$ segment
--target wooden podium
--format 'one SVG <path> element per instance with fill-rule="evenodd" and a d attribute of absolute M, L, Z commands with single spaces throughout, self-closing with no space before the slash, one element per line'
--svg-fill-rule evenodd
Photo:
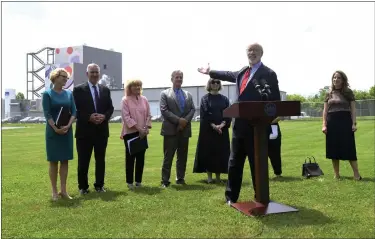
<path fill-rule="evenodd" d="M 254 127 L 254 140 L 255 160 L 254 164 L 255 168 L 255 174 L 256 196 L 255 201 L 233 203 L 232 206 L 238 210 L 249 216 L 256 216 L 279 213 L 292 212 L 298 211 L 298 210 L 289 206 L 270 201 L 269 192 L 268 154 L 268 143 L 269 137 L 268 130 L 273 119 L 279 116 L 299 116 L 301 111 L 300 101 L 246 101 L 235 103 L 223 111 L 224 117 L 247 119 Z"/>

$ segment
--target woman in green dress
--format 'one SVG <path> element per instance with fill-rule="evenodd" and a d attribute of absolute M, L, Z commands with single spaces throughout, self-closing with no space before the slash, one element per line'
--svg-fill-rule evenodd
<path fill-rule="evenodd" d="M 53 89 L 46 90 L 43 94 L 42 103 L 45 117 L 47 122 L 46 127 L 46 147 L 47 161 L 49 161 L 49 174 L 52 187 L 52 200 L 57 201 L 60 195 L 63 198 L 71 199 L 66 189 L 66 184 L 68 172 L 68 161 L 73 159 L 73 140 L 72 123 L 74 122 L 76 115 L 76 108 L 71 90 L 64 90 L 63 87 L 66 83 L 69 77 L 68 72 L 62 68 L 57 68 L 50 73 L 50 79 L 53 85 Z M 71 115 L 68 125 L 59 128 L 55 124 L 61 107 L 69 109 Z M 57 185 L 58 164 L 60 161 L 60 170 L 59 170 L 61 186 L 61 190 L 58 194 Z"/>

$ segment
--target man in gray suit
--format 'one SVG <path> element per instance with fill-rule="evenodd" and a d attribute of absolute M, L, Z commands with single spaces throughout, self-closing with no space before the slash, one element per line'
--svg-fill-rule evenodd
<path fill-rule="evenodd" d="M 191 137 L 191 121 L 195 113 L 195 108 L 192 96 L 189 92 L 182 90 L 181 87 L 183 80 L 183 72 L 177 70 L 172 72 L 171 79 L 173 87 L 162 91 L 160 102 L 160 109 L 163 119 L 161 131 L 161 135 L 164 136 L 163 144 L 164 156 L 162 171 L 162 179 L 161 183 L 164 188 L 168 187 L 170 183 L 170 178 L 172 163 L 176 151 L 177 151 L 176 174 L 176 184 L 185 184 L 185 175 L 189 142 L 189 138 Z"/>

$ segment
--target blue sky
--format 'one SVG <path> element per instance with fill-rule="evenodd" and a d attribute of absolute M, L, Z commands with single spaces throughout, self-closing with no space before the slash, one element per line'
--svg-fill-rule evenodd
<path fill-rule="evenodd" d="M 212 69 L 225 70 L 238 70 L 247 64 L 245 49 L 249 43 L 258 42 L 264 46 L 263 62 L 276 71 L 279 79 L 280 89 L 287 92 L 309 95 L 330 84 L 330 77 L 335 70 L 340 69 L 347 73 L 352 89 L 367 89 L 374 84 L 374 3 L 350 3 L 346 2 L 324 3 L 281 2 L 277 3 L 128 3 L 121 2 L 117 3 L 90 2 L 84 3 L 37 3 L 2 3 L 2 45 L 2 96 L 5 88 L 14 88 L 18 91 L 26 93 L 26 53 L 36 51 L 45 46 L 58 47 L 75 46 L 85 44 L 89 46 L 107 49 L 111 48 L 123 53 L 123 80 L 136 77 L 142 80 L 145 87 L 168 86 L 171 72 L 176 69 L 181 69 L 185 74 L 184 85 L 204 85 L 208 77 L 199 74 L 196 69 L 210 62 Z"/>

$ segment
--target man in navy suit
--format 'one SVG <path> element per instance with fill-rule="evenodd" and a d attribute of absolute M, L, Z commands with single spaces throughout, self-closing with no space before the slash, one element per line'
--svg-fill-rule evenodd
<path fill-rule="evenodd" d="M 259 44 L 255 43 L 248 46 L 247 49 L 247 54 L 249 65 L 238 71 L 219 71 L 211 70 L 209 66 L 205 68 L 199 68 L 198 72 L 209 75 L 212 78 L 230 82 L 237 84 L 238 94 L 237 102 L 246 101 L 262 101 L 261 95 L 260 95 L 255 87 L 255 82 L 265 80 L 271 88 L 271 94 L 267 100 L 276 101 L 280 100 L 280 94 L 277 76 L 273 70 L 264 65 L 261 61 L 263 54 L 263 47 Z M 247 155 L 251 170 L 253 186 L 255 191 L 254 152 L 254 128 L 247 119 L 235 119 L 233 126 L 232 137 L 231 153 L 228 166 L 228 181 L 225 193 L 226 200 L 228 205 L 237 202 L 240 193 L 242 182 L 243 169 L 246 157 Z"/>
<path fill-rule="evenodd" d="M 99 84 L 98 83 L 100 76 L 100 68 L 96 63 L 92 63 L 87 66 L 87 72 L 88 82 L 76 86 L 73 90 L 73 94 L 77 111 L 77 119 L 75 136 L 76 138 L 76 145 L 78 156 L 78 187 L 81 195 L 89 194 L 88 174 L 90 161 L 93 149 L 95 156 L 95 180 L 94 187 L 97 192 L 106 192 L 104 187 L 105 171 L 105 158 L 109 135 L 109 121 L 113 113 L 114 109 L 111 97 L 110 90 L 106 87 Z"/>

